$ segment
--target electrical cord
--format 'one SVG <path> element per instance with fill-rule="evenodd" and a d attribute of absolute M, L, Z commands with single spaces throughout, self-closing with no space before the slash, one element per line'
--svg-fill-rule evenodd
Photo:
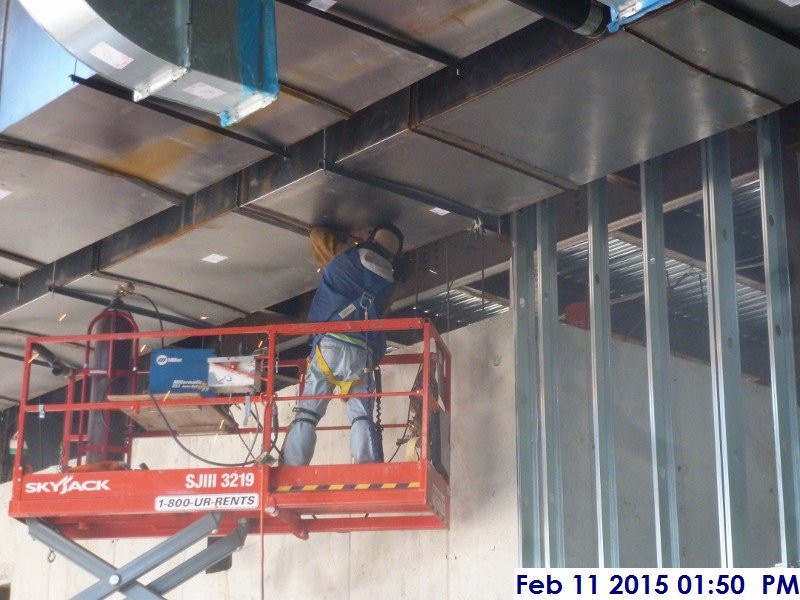
<path fill-rule="evenodd" d="M 272 432 L 270 442 L 270 446 L 267 452 L 267 456 L 274 450 L 278 455 L 280 459 L 283 455 L 277 446 L 278 432 L 278 414 L 273 406 L 272 415 Z M 253 453 L 257 439 L 257 436 L 249 447 L 239 431 L 237 431 L 238 436 L 248 450 L 248 454 L 254 462 L 259 460 Z M 257 412 L 251 409 L 249 413 L 255 420 L 257 424 L 257 428 L 259 432 L 263 432 L 263 425 L 261 422 Z"/>
<path fill-rule="evenodd" d="M 226 463 L 214 461 L 200 456 L 195 453 L 185 446 L 180 440 L 176 432 L 172 427 L 154 395 L 148 391 L 148 393 L 154 406 L 159 414 L 172 438 L 181 449 L 190 456 L 206 464 L 222 467 L 240 467 L 251 466 L 259 463 L 258 459 L 248 460 L 237 463 Z"/>
<path fill-rule="evenodd" d="M 175 431 L 171 427 L 165 415 L 158 404 L 152 393 L 149 393 L 154 404 L 173 438 L 182 449 L 198 460 L 218 466 L 245 466 L 249 464 L 257 464 L 258 458 L 253 454 L 258 437 L 254 436 L 252 444 L 248 445 L 237 428 L 237 435 L 247 450 L 250 460 L 244 463 L 227 465 L 223 463 L 217 463 L 203 458 L 193 453 L 180 442 Z M 150 303 L 157 315 L 159 323 L 160 330 L 164 331 L 163 320 L 159 309 L 155 302 L 148 296 L 139 292 L 130 292 L 128 294 L 140 297 L 146 300 Z M 250 414 L 256 419 L 258 432 L 263 432 L 263 427 L 257 414 L 250 410 Z M 165 346 L 164 337 L 161 338 L 161 348 Z M 229 407 L 227 411 L 229 417 L 233 419 Z"/>
<path fill-rule="evenodd" d="M 406 424 L 400 438 L 397 441 L 397 446 L 394 452 L 387 462 L 392 462 L 397 455 L 399 451 L 403 444 L 411 442 L 405 437 L 409 427 L 408 422 L 411 417 L 411 408 L 412 402 L 410 398 L 409 400 L 407 415 Z"/>
<path fill-rule="evenodd" d="M 397 455 L 402 445 L 410 442 L 410 438 L 406 438 L 409 429 L 409 425 L 411 418 L 411 413 L 413 400 L 410 396 L 407 411 L 406 423 L 403 431 L 400 437 L 396 442 L 397 447 L 392 455 L 387 462 L 392 462 Z M 415 377 L 415 383 L 421 378 L 422 368 L 421 364 Z"/>
<path fill-rule="evenodd" d="M 270 443 L 270 446 L 267 452 L 269 455 L 274 450 L 278 455 L 278 459 L 282 461 L 283 455 L 281 450 L 277 443 L 279 432 L 279 426 L 277 405 L 273 405 L 272 412 L 272 431 Z M 260 356 L 263 360 L 266 356 L 268 349 L 266 348 L 256 348 L 250 355 L 255 356 L 257 361 Z M 263 427 L 262 426 L 257 414 L 254 414 L 251 408 L 251 413 L 258 423 L 259 427 Z M 276 365 L 280 360 L 280 356 L 276 356 Z"/>
<path fill-rule="evenodd" d="M 269 451 L 270 455 L 273 449 L 278 455 L 279 462 L 283 460 L 283 454 L 277 443 L 279 432 L 278 433 L 279 425 L 279 417 L 277 407 L 277 405 L 273 405 L 272 414 L 272 437 Z"/>
<path fill-rule="evenodd" d="M 158 317 L 160 331 L 164 332 L 164 327 L 162 317 L 159 309 L 154 301 L 149 297 L 139 292 L 128 292 L 129 295 L 137 296 L 143 298 L 149 302 L 152 306 Z M 161 348 L 164 348 L 165 343 L 163 337 L 161 337 Z"/>
<path fill-rule="evenodd" d="M 248 456 L 251 461 L 257 461 L 257 457 L 254 455 L 254 451 L 257 440 L 257 436 L 254 436 L 252 443 L 248 446 L 241 433 L 237 430 L 237 435 L 242 442 L 245 447 Z"/>
<path fill-rule="evenodd" d="M 248 445 L 238 427 L 236 431 L 238 437 L 241 441 L 248 453 L 248 456 L 254 461 L 258 459 L 254 454 L 254 450 L 257 440 L 257 436 L 254 436 L 252 443 Z M 225 411 L 230 418 L 235 421 L 235 420 L 229 406 Z M 257 428 L 259 432 L 263 431 L 260 422 L 256 416 L 258 428 Z M 248 412 L 251 416 L 255 416 L 252 410 Z"/>

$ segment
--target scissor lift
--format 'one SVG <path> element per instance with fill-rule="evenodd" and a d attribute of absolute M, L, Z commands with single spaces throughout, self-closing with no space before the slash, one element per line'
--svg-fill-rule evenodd
<path fill-rule="evenodd" d="M 139 332 L 32 338 L 28 340 L 20 412 L 20 428 L 9 514 L 28 524 L 31 534 L 101 578 L 82 598 L 101 598 L 114 589 L 133 597 L 154 598 L 238 548 L 247 534 L 287 533 L 305 539 L 309 533 L 447 528 L 449 517 L 449 476 L 436 458 L 449 442 L 447 433 L 432 436 L 431 423 L 440 423 L 450 410 L 450 354 L 439 335 L 428 320 L 412 319 L 284 325 L 161 332 Z M 419 389 L 385 390 L 379 394 L 385 405 L 418 397 L 421 406 L 419 460 L 363 464 L 315 464 L 308 466 L 274 466 L 267 461 L 275 431 L 270 415 L 277 404 L 301 399 L 306 360 L 280 360 L 277 348 L 287 339 L 324 333 L 358 331 L 416 332 L 423 348 L 417 354 L 389 354 L 380 362 L 385 374 L 397 366 L 416 366 L 421 373 Z M 243 336 L 263 340 L 263 351 L 257 355 L 255 376 L 261 383 L 258 393 L 208 397 L 199 395 L 173 397 L 140 393 L 88 402 L 82 388 L 99 372 L 86 366 L 69 373 L 64 403 L 43 405 L 29 403 L 28 388 L 33 344 L 42 344 L 58 354 L 58 345 L 112 343 L 131 340 L 137 350 L 143 340 L 203 338 L 216 341 L 221 336 Z M 133 419 L 153 410 L 156 402 L 161 407 L 225 408 L 236 405 L 258 408 L 264 425 L 244 427 L 223 418 L 209 435 L 261 435 L 260 457 L 247 466 L 168 469 L 138 469 L 130 465 L 138 438 L 181 436 L 181 431 L 145 431 L 131 423 L 124 460 L 113 468 L 82 464 L 87 433 L 71 425 L 86 423 L 88 412 L 103 411 L 105 415 L 121 411 Z M 61 465 L 59 473 L 29 473 L 23 461 L 26 414 L 63 412 L 65 421 Z M 164 542 L 129 565 L 117 570 L 75 543 L 77 538 L 169 537 Z M 222 539 L 174 571 L 170 579 L 145 586 L 137 581 L 143 574 L 210 533 Z M 298 379 L 300 395 L 278 395 L 276 391 L 287 376 Z M 135 367 L 136 386 L 144 390 L 148 371 Z M 385 429 L 401 431 L 406 423 L 389 423 Z M 317 431 L 344 429 L 322 424 Z"/>

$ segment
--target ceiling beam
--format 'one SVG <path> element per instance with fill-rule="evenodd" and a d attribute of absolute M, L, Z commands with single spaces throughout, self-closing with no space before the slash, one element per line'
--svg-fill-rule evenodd
<path fill-rule="evenodd" d="M 343 119 L 349 119 L 354 113 L 348 109 L 328 99 L 284 81 L 279 82 L 281 92 L 287 95 L 295 98 L 307 103 L 323 109 Z"/>
<path fill-rule="evenodd" d="M 117 282 L 124 285 L 128 283 L 133 284 L 138 287 L 145 287 L 163 291 L 180 296 L 224 308 L 233 312 L 237 312 L 244 316 L 249 313 L 242 309 L 214 299 L 160 284 L 131 277 L 103 271 L 98 271 L 92 274 L 99 278 Z M 135 291 L 130 295 L 144 297 L 144 295 Z M 129 294 L 126 290 L 125 296 Z"/>
<path fill-rule="evenodd" d="M 121 299 L 116 297 L 112 298 L 98 296 L 84 292 L 60 286 L 52 285 L 48 289 L 55 294 L 106 307 L 110 307 L 115 300 L 119 299 L 119 302 L 114 306 L 131 313 L 190 328 L 209 328 L 213 326 L 205 322 L 155 310 L 151 310 L 127 304 Z"/>
<path fill-rule="evenodd" d="M 402 132 L 413 131 L 413 127 L 538 70 L 567 55 L 587 48 L 599 42 L 573 33 L 547 20 L 541 20 L 464 59 L 461 74 L 445 69 L 360 111 L 347 121 L 342 121 L 293 145 L 285 157 L 275 154 L 186 198 L 181 206 L 174 206 L 21 277 L 21 288 L 0 288 L 0 315 L 47 294 L 50 285 L 66 286 L 83 276 L 102 271 L 157 244 L 166 242 L 218 217 L 235 211 L 303 235 L 306 226 L 256 208 L 252 203 L 322 170 L 320 161 L 338 163 Z M 564 192 L 557 203 L 560 224 L 559 239 L 573 242 L 586 236 L 586 205 L 581 189 Z M 611 222 L 635 222 L 641 219 L 637 185 L 628 189 L 611 181 L 612 202 L 609 211 Z M 667 192 L 678 190 L 678 198 L 698 191 L 700 178 L 686 177 L 686 170 L 694 169 L 696 144 L 674 153 L 680 176 Z M 492 250 L 493 242 L 486 238 L 486 253 L 482 261 L 485 269 L 497 268 L 510 258 L 510 246 L 502 241 Z M 477 259 L 463 268 L 454 266 L 461 261 L 451 261 L 451 276 L 475 275 Z M 489 150 L 483 154 L 480 148 L 462 148 L 465 155 L 482 157 L 496 165 L 498 157 Z M 541 173 L 535 172 L 536 165 L 529 165 L 531 178 L 538 182 Z M 420 285 L 435 287 L 442 282 L 431 281 Z M 470 199 L 452 198 L 464 205 Z M 665 172 L 669 172 L 669 157 L 665 162 Z M 734 174 L 742 170 L 734 165 Z M 450 256 L 458 256 L 454 248 Z"/>
<path fill-rule="evenodd" d="M 133 92 L 104 82 L 96 79 L 86 79 L 72 74 L 70 78 L 74 83 L 79 84 L 94 90 L 137 105 L 187 123 L 213 132 L 220 135 L 280 156 L 287 156 L 287 150 L 280 145 L 274 142 L 252 138 L 236 132 L 191 116 L 170 106 L 171 102 L 161 99 L 157 101 L 147 98 L 136 102 L 133 98 Z"/>
<path fill-rule="evenodd" d="M 325 171 L 330 172 L 345 178 L 360 182 L 373 187 L 437 208 L 472 219 L 477 222 L 484 223 L 494 223 L 498 218 L 450 199 L 397 182 L 384 179 L 363 172 L 352 170 L 332 162 L 322 161 L 320 165 Z"/>
<path fill-rule="evenodd" d="M 703 237 L 689 240 L 689 236 L 695 235 L 698 223 L 686 223 L 686 236 L 684 240 L 680 232 L 673 229 L 664 232 L 669 239 L 665 240 L 665 257 L 701 270 L 706 272 L 706 264 L 703 252 L 697 252 L 703 245 Z M 642 249 L 643 243 L 640 232 L 638 235 L 629 231 L 616 231 L 613 236 L 620 240 Z M 737 274 L 737 283 L 764 293 L 765 289 L 765 283 L 755 278 L 747 277 Z M 702 221 L 698 224 L 702 231 Z M 700 248 L 698 248 L 698 239 Z"/>
<path fill-rule="evenodd" d="M 151 182 L 98 164 L 80 157 L 76 156 L 5 135 L 0 135 L 0 149 L 51 160 L 86 171 L 115 178 L 140 188 L 174 205 L 181 205 L 186 197 Z"/>
<path fill-rule="evenodd" d="M 174 206 L 55 261 L 20 277 L 20 286 L 15 289 L 0 286 L 0 316 L 49 294 L 52 285 L 64 287 L 77 280 L 101 270 L 106 270 L 121 260 L 190 230 L 212 219 L 227 213 L 236 208 L 238 178 L 234 176 L 221 181 L 187 198 L 181 206 Z"/>
<path fill-rule="evenodd" d="M 537 71 L 566 56 L 601 42 L 601 38 L 592 39 L 576 34 L 550 20 L 542 19 L 461 60 L 459 71 L 451 69 L 442 70 L 427 77 L 416 84 L 418 90 L 413 109 L 414 124 L 422 124 L 434 117 L 465 104 L 482 96 L 488 91 L 501 88 Z"/>
<path fill-rule="evenodd" d="M 626 28 L 625 31 L 651 47 L 665 54 L 671 58 L 706 76 L 736 87 L 748 92 L 772 103 L 779 107 L 783 108 L 787 105 L 777 98 L 761 90 L 755 88 L 742 81 L 736 80 L 713 72 L 683 57 L 661 44 L 632 28 Z"/>
<path fill-rule="evenodd" d="M 394 47 L 439 63 L 446 66 L 456 67 L 459 62 L 457 58 L 426 45 L 392 36 L 372 28 L 360 24 L 332 13 L 315 8 L 297 0 L 275 0 L 279 3 L 333 24 L 347 29 Z"/>
<path fill-rule="evenodd" d="M 34 269 L 39 269 L 45 266 L 45 264 L 30 258 L 4 250 L 0 250 L 0 258 L 33 268 Z"/>
<path fill-rule="evenodd" d="M 527 163 L 523 161 L 503 154 L 497 151 L 444 131 L 422 124 L 415 124 L 412 130 L 416 134 L 426 137 L 481 158 L 488 161 L 551 185 L 565 191 L 578 189 L 578 185 L 568 180 Z"/>
<path fill-rule="evenodd" d="M 674 355 L 682 358 L 709 363 L 709 351 L 707 323 L 697 321 L 670 310 L 669 315 L 670 339 L 670 351 Z M 627 299 L 630 301 L 612 303 L 612 330 L 615 337 L 630 341 L 635 340 L 644 344 L 645 334 L 645 319 L 643 297 Z M 764 379 L 769 377 L 768 353 L 766 349 L 766 340 L 762 343 L 749 338 L 743 338 L 742 366 L 744 374 L 756 379 Z M 585 286 L 571 280 L 559 280 L 559 303 L 561 307 L 574 302 L 587 302 L 588 292 Z"/>
<path fill-rule="evenodd" d="M 308 236 L 311 230 L 311 226 L 286 216 L 262 207 L 254 206 L 243 206 L 235 209 L 236 213 L 255 220 L 303 235 Z"/>
<path fill-rule="evenodd" d="M 472 284 L 484 277 L 488 277 L 507 270 L 512 251 L 511 241 L 508 236 L 486 230 L 481 236 L 476 232 L 461 232 L 405 254 L 403 261 L 401 282 L 396 287 L 393 311 L 412 306 L 419 300 L 424 300 L 443 292 L 449 287 Z"/>
<path fill-rule="evenodd" d="M 703 0 L 704 3 L 761 31 L 800 50 L 800 41 L 796 37 L 765 22 L 756 16 L 744 10 L 733 6 L 724 0 Z"/>
<path fill-rule="evenodd" d="M 25 362 L 25 358 L 24 356 L 6 352 L 4 351 L 0 351 L 0 358 L 3 358 L 20 362 Z M 47 367 L 51 367 L 50 363 L 34 358 L 30 360 L 30 363 L 38 366 Z"/>
<path fill-rule="evenodd" d="M 8 287 L 17 288 L 21 285 L 18 279 L 14 279 L 0 274 L 0 285 Z"/>

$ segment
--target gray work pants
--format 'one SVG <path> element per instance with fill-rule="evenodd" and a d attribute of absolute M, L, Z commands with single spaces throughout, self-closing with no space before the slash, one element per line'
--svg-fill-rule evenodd
<path fill-rule="evenodd" d="M 354 380 L 364 376 L 365 381 L 352 387 L 350 393 L 366 393 L 370 391 L 371 376 L 364 374 L 368 351 L 360 347 L 332 338 L 324 337 L 318 342 L 323 357 L 336 380 Z M 347 414 L 351 427 L 350 446 L 352 459 L 356 463 L 375 462 L 374 443 L 375 430 L 372 418 L 374 402 L 372 398 L 348 398 L 347 403 Z M 313 421 L 318 419 L 310 413 L 299 412 L 287 435 L 283 449 L 282 464 L 287 465 L 308 465 L 313 455 L 316 442 L 316 426 L 304 419 Z M 333 387 L 319 366 L 313 353 L 306 375 L 304 392 L 306 396 L 333 394 Z M 329 400 L 311 400 L 298 401 L 298 408 L 318 414 L 320 420 L 327 410 Z"/>

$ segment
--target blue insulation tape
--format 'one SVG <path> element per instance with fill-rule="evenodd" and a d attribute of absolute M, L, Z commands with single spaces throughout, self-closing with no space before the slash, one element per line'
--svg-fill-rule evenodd
<path fill-rule="evenodd" d="M 241 99 L 253 98 L 257 103 L 259 97 L 267 104 L 277 98 L 279 88 L 277 68 L 277 48 L 274 0 L 237 0 L 239 69 L 240 81 L 242 86 Z M 220 122 L 223 127 L 227 127 L 240 118 L 229 110 L 219 113 Z"/>
<path fill-rule="evenodd" d="M 240 77 L 245 93 L 252 93 L 260 89 L 261 83 L 261 58 L 260 54 L 262 17 L 263 7 L 261 0 L 238 0 L 238 37 Z"/>
<path fill-rule="evenodd" d="M 641 0 L 642 7 L 634 14 L 624 18 L 620 18 L 617 9 L 613 7 L 611 9 L 611 21 L 607 28 L 609 32 L 613 33 L 617 31 L 622 27 L 642 17 L 648 13 L 661 7 L 674 2 L 676 0 Z"/>
<path fill-rule="evenodd" d="M 274 98 L 278 94 L 277 53 L 274 0 L 238 0 L 239 50 L 240 74 L 245 94 L 262 92 L 266 96 Z"/>
<path fill-rule="evenodd" d="M 262 86 L 261 90 L 273 98 L 277 97 L 279 90 L 277 59 L 277 38 L 274 0 L 264 0 L 262 11 L 262 29 L 263 33 L 262 54 Z"/>

